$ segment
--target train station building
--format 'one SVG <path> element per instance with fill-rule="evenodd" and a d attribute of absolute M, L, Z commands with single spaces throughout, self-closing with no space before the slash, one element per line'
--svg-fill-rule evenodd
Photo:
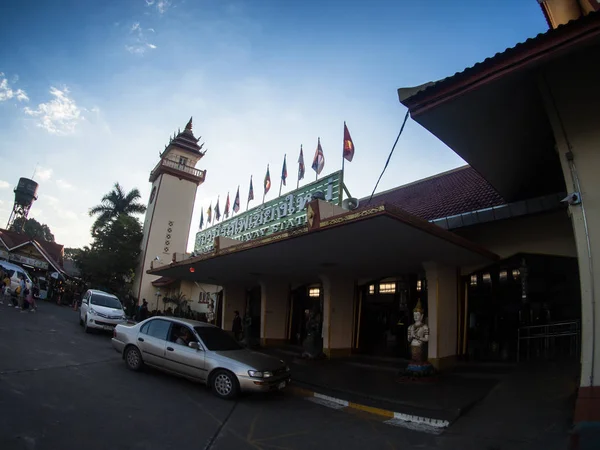
<path fill-rule="evenodd" d="M 593 264 L 600 250 L 599 121 L 600 90 L 594 88 L 600 69 L 600 13 L 592 13 L 564 20 L 552 15 L 551 30 L 444 80 L 398 90 L 400 102 L 407 107 L 412 118 L 458 153 L 469 165 L 378 194 L 370 201 L 364 198 L 355 209 L 342 208 L 343 173 L 331 175 L 334 195 L 319 199 L 307 192 L 294 192 L 198 234 L 195 256 L 150 269 L 149 274 L 221 287 L 217 313 L 221 326 L 230 329 L 234 310 L 252 315 L 262 345 L 297 345 L 302 342 L 305 310 L 317 307 L 322 313 L 323 351 L 330 357 L 359 353 L 407 358 L 409 354 L 406 332 L 416 303 L 420 300 L 430 329 L 428 359 L 441 370 L 464 358 L 480 361 L 515 361 L 565 358 L 582 362 L 575 421 L 600 421 L 600 311 L 595 294 L 600 282 L 600 263 Z M 313 187 L 327 193 L 326 184 Z"/>

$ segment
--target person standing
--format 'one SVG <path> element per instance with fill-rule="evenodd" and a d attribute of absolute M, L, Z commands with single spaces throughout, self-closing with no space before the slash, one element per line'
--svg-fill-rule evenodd
<path fill-rule="evenodd" d="M 18 305 L 19 309 L 24 310 L 25 308 L 26 285 L 24 276 L 20 276 L 20 284 L 19 286 L 20 290 L 18 294 Z"/>
<path fill-rule="evenodd" d="M 142 304 L 139 309 L 138 317 L 138 321 L 142 321 L 147 319 L 148 315 L 148 304 L 145 298 L 144 297 Z"/>
<path fill-rule="evenodd" d="M 239 311 L 235 310 L 237 311 L 234 311 L 234 315 L 232 329 L 236 341 L 240 341 L 242 333 L 242 322 Z"/>

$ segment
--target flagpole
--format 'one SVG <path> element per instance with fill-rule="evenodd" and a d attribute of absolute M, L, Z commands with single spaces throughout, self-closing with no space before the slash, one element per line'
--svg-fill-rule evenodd
<path fill-rule="evenodd" d="M 343 143 L 344 143 L 343 147 L 342 156 L 342 180 L 343 178 L 344 169 L 345 163 L 344 150 L 345 142 L 343 138 Z M 344 120 L 344 131 L 346 127 L 346 122 Z"/>
<path fill-rule="evenodd" d="M 277 196 L 281 196 L 282 187 L 283 183 L 283 170 L 280 178 L 280 182 L 279 195 Z M 286 159 L 286 154 L 284 154 L 284 166 L 286 166 Z M 287 171 L 287 167 L 286 167 L 286 171 Z"/>

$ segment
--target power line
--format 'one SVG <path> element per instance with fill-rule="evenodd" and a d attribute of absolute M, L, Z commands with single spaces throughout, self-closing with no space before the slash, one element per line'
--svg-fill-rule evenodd
<path fill-rule="evenodd" d="M 384 173 L 387 168 L 399 139 L 404 129 L 409 116 L 409 110 L 407 110 L 406 114 L 403 121 L 401 128 L 388 157 L 382 172 L 379 177 L 367 204 L 368 205 L 371 201 L 374 195 L 378 185 Z"/>

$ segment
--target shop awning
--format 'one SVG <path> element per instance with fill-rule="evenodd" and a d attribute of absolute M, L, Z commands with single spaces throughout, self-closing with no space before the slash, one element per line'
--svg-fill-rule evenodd
<path fill-rule="evenodd" d="M 374 279 L 411 272 L 421 272 L 423 262 L 436 262 L 453 266 L 484 264 L 500 259 L 497 255 L 467 240 L 391 205 L 382 204 L 377 206 L 352 211 L 325 219 L 310 227 L 306 226 L 279 233 L 260 239 L 244 242 L 187 260 L 150 270 L 150 274 L 177 279 L 188 280 L 211 284 L 243 283 L 252 284 L 261 279 L 272 277 L 284 278 L 292 282 L 314 282 L 322 274 L 335 274 L 356 279 Z"/>
<path fill-rule="evenodd" d="M 152 285 L 156 287 L 162 287 L 167 286 L 177 281 L 175 279 L 167 277 L 162 277 L 152 282 Z"/>

